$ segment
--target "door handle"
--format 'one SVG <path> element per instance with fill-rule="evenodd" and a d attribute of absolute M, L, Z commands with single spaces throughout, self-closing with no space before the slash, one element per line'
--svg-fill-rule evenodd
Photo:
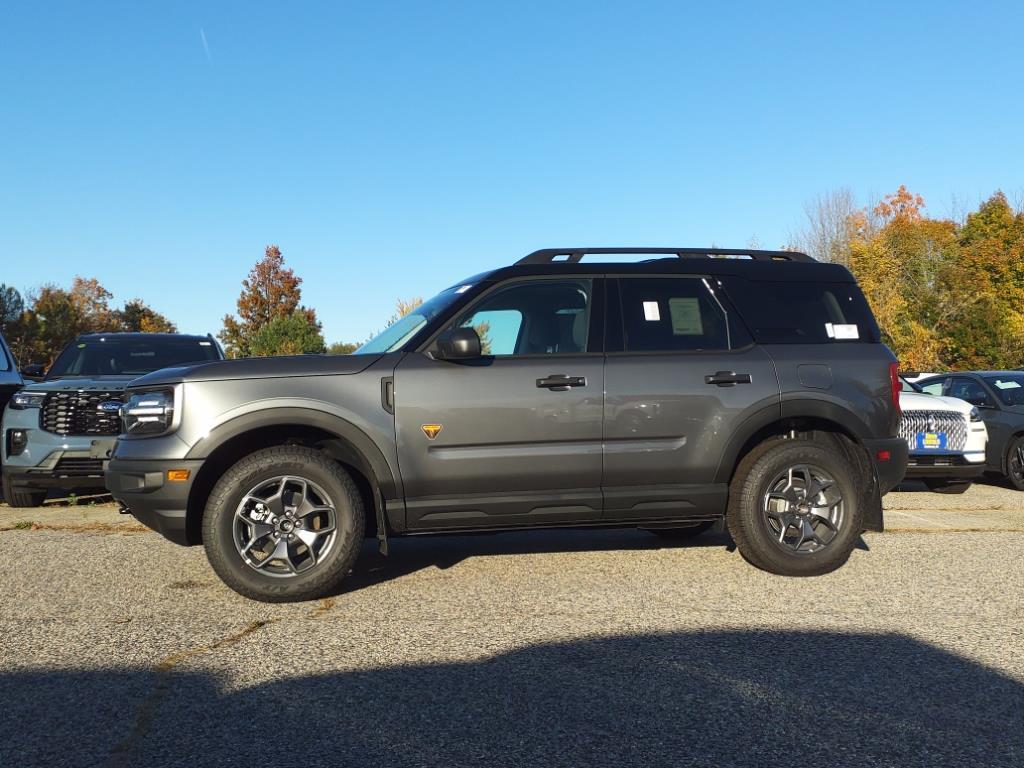
<path fill-rule="evenodd" d="M 705 376 L 705 383 L 722 387 L 732 386 L 736 384 L 748 384 L 752 382 L 752 378 L 750 374 L 746 373 L 738 373 L 731 371 L 719 371 L 714 374 Z"/>
<path fill-rule="evenodd" d="M 573 387 L 582 387 L 586 386 L 586 378 L 581 376 L 552 375 L 545 378 L 537 379 L 536 384 L 537 388 L 544 388 L 553 391 L 566 391 Z"/>

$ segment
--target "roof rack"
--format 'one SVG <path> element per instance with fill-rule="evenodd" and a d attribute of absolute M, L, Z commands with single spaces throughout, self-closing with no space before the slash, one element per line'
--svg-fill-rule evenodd
<path fill-rule="evenodd" d="M 517 261 L 516 265 L 562 263 L 578 263 L 587 255 L 644 254 L 668 256 L 675 256 L 679 258 L 706 258 L 745 257 L 759 261 L 816 262 L 813 258 L 802 252 L 719 248 L 639 248 L 635 247 L 607 248 L 555 248 L 538 250 Z"/>

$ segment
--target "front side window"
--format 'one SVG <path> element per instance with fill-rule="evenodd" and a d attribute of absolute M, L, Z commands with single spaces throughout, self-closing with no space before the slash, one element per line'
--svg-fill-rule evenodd
<path fill-rule="evenodd" d="M 953 378 L 950 384 L 949 390 L 947 394 L 952 397 L 964 400 L 974 405 L 989 406 L 994 406 L 992 399 L 981 384 L 971 379 L 963 378 Z"/>
<path fill-rule="evenodd" d="M 483 299 L 455 322 L 455 327 L 473 327 L 480 337 L 483 355 L 504 356 L 576 354 L 587 352 L 592 296 L 592 280 L 544 280 L 515 283 L 497 290 Z"/>
<path fill-rule="evenodd" d="M 628 352 L 664 352 L 726 350 L 730 348 L 728 317 L 722 305 L 712 293 L 703 278 L 679 277 L 665 277 L 635 278 L 620 278 L 620 287 L 624 333 L 624 349 Z"/>

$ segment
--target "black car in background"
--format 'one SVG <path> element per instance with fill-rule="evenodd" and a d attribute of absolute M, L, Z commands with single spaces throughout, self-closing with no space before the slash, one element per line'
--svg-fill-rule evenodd
<path fill-rule="evenodd" d="M 943 374 L 916 381 L 923 391 L 931 394 L 955 397 L 967 401 L 979 409 L 988 431 L 988 441 L 986 453 L 986 471 L 1003 476 L 1018 490 L 1024 491 L 1024 371 L 977 371 Z"/>

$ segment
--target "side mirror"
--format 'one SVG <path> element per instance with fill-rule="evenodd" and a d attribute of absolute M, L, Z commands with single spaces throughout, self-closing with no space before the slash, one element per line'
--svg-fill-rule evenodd
<path fill-rule="evenodd" d="M 46 366 L 41 364 L 30 364 L 25 366 L 20 370 L 23 377 L 31 379 L 40 379 L 44 377 L 46 372 Z"/>
<path fill-rule="evenodd" d="M 446 331 L 437 338 L 437 358 L 444 360 L 457 360 L 479 358 L 482 354 L 482 347 L 480 338 L 476 330 L 471 327 L 461 327 Z"/>

